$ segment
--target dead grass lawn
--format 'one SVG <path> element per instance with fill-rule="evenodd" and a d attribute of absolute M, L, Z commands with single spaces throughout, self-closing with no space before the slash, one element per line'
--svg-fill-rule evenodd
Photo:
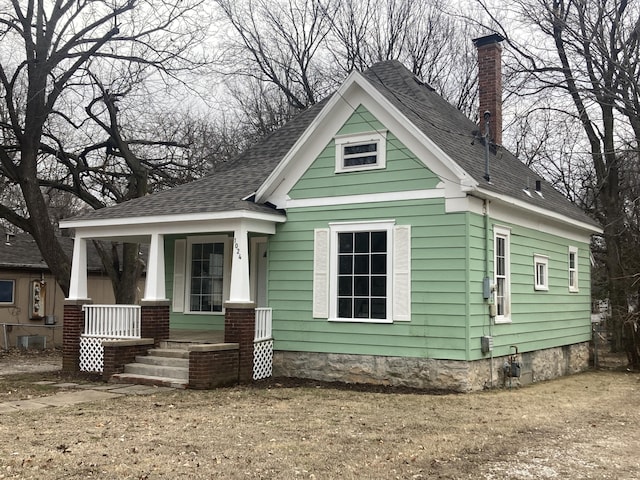
<path fill-rule="evenodd" d="M 397 479 L 638 479 L 640 440 L 640 374 L 621 371 L 598 371 L 517 389 L 458 395 L 437 395 L 364 391 L 319 384 L 296 385 L 272 382 L 254 387 L 238 387 L 205 392 L 187 391 L 159 392 L 150 396 L 128 396 L 108 401 L 0 415 L 0 478 L 203 479 Z M 35 389 L 30 375 L 0 378 L 0 401 L 18 396 L 49 394 L 47 390 Z M 54 375 L 38 374 L 39 379 Z"/>

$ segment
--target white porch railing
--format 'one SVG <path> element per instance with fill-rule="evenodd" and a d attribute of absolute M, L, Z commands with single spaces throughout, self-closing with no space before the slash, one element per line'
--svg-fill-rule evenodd
<path fill-rule="evenodd" d="M 141 310 L 139 305 L 84 305 L 83 308 L 85 320 L 84 325 L 84 335 L 87 336 L 111 338 L 140 338 L 141 330 Z"/>
<path fill-rule="evenodd" d="M 272 338 L 272 308 L 255 308 L 255 331 L 254 342 L 269 340 Z"/>
<path fill-rule="evenodd" d="M 84 317 L 84 331 L 80 339 L 80 357 L 79 362 L 81 371 L 102 373 L 104 364 L 104 348 L 102 342 L 106 340 L 141 338 L 141 308 L 137 305 L 83 305 Z"/>
<path fill-rule="evenodd" d="M 253 379 L 257 380 L 272 377 L 273 353 L 272 324 L 272 308 L 255 308 L 255 315 L 254 353 Z"/>

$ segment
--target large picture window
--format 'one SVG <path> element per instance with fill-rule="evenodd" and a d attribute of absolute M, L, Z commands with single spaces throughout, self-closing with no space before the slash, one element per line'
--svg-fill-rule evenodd
<path fill-rule="evenodd" d="M 14 304 L 15 286 L 15 281 L 13 280 L 0 279 L 0 305 L 10 305 Z"/>
<path fill-rule="evenodd" d="M 494 271 L 495 293 L 495 301 L 497 313 L 495 320 L 496 323 L 506 323 L 511 321 L 510 314 L 511 297 L 510 292 L 510 230 L 500 227 L 494 227 Z"/>
<path fill-rule="evenodd" d="M 387 315 L 388 284 L 387 277 L 388 272 L 387 231 L 346 232 L 338 232 L 338 269 L 337 314 L 339 318 L 386 319 Z"/>
<path fill-rule="evenodd" d="M 314 253 L 313 318 L 325 318 L 335 321 L 390 323 L 394 321 L 409 321 L 411 317 L 411 226 L 397 226 L 392 219 L 368 222 L 334 223 L 327 228 L 316 229 L 314 233 Z"/>

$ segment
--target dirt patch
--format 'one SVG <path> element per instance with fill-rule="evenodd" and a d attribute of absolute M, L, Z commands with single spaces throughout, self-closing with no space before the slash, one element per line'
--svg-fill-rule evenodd
<path fill-rule="evenodd" d="M 319 383 L 276 380 L 249 387 L 237 387 L 204 392 L 188 391 L 159 392 L 148 396 L 128 396 L 100 402 L 3 414 L 0 418 L 0 478 L 80 478 L 157 479 L 165 478 L 356 479 L 635 479 L 640 465 L 637 453 L 640 443 L 640 374 L 622 369 L 586 373 L 522 388 L 467 394 L 439 395 Z M 0 393 L 15 390 L 32 395 L 34 373 L 0 378 Z M 45 372 L 39 378 L 56 378 L 57 372 Z"/>

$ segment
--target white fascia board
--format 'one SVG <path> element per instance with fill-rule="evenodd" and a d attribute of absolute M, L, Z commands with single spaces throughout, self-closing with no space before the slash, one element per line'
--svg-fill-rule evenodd
<path fill-rule="evenodd" d="M 351 195 L 302 199 L 287 199 L 285 205 L 285 209 L 295 208 L 318 207 L 322 207 L 346 205 L 376 203 L 409 200 L 420 200 L 427 199 L 444 198 L 445 194 L 443 187 L 434 189 L 426 190 L 388 192 L 380 194 L 369 194 Z"/>
<path fill-rule="evenodd" d="M 286 177 L 286 171 L 288 167 L 295 155 L 301 148 L 315 133 L 318 128 L 326 119 L 329 114 L 340 100 L 345 93 L 360 75 L 357 71 L 353 71 L 327 102 L 327 103 L 303 133 L 297 140 L 293 146 L 272 172 L 262 185 L 256 190 L 256 203 L 263 203 L 268 196 Z"/>
<path fill-rule="evenodd" d="M 388 129 L 430 169 L 444 181 L 446 196 L 461 196 L 461 192 L 472 190 L 478 186 L 477 182 L 409 120 L 358 72 L 353 72 L 336 92 L 264 183 L 256 192 L 256 202 L 268 201 L 280 208 L 284 208 L 288 192 L 302 176 L 325 147 L 334 137 L 339 127 L 347 121 L 357 107 L 362 104 L 368 111 Z"/>
<path fill-rule="evenodd" d="M 490 214 L 491 218 L 558 235 L 570 237 L 577 240 L 588 242 L 591 235 L 602 233 L 602 229 L 588 223 L 573 219 L 562 214 L 544 208 L 531 205 L 509 196 L 500 194 L 482 189 L 477 190 L 478 195 L 490 201 Z M 540 218 L 547 221 L 541 223 Z"/>
<path fill-rule="evenodd" d="M 215 213 L 203 213 L 179 215 L 156 216 L 109 219 L 65 220 L 60 222 L 60 228 L 73 228 L 77 237 L 86 238 L 126 238 L 130 240 L 137 237 L 142 238 L 149 238 L 151 234 L 156 233 L 165 235 L 174 234 L 223 232 L 234 231 L 242 224 L 252 233 L 275 234 L 275 223 L 282 223 L 287 220 L 284 215 L 245 211 L 241 210 Z"/>
<path fill-rule="evenodd" d="M 447 183 L 457 182 L 456 187 L 465 190 L 476 188 L 478 184 L 472 177 L 434 142 L 390 102 L 374 87 L 363 76 L 362 78 L 368 87 L 362 87 L 375 102 L 368 109 L 375 117 L 395 134 L 403 144 L 413 152 L 426 166 Z M 423 160 L 433 156 L 438 161 L 434 163 L 427 163 Z"/>

